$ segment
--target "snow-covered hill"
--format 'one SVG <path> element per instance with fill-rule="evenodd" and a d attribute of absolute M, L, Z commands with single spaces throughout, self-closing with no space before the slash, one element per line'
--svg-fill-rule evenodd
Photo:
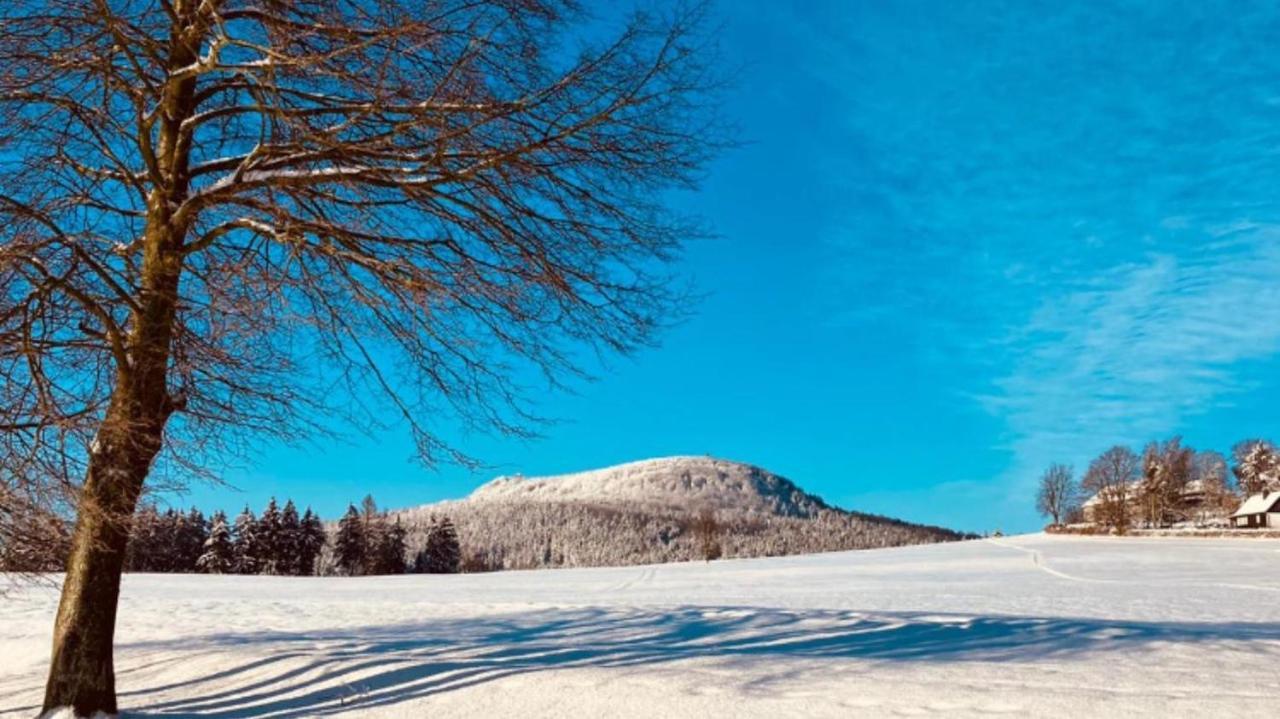
<path fill-rule="evenodd" d="M 758 718 L 789 717 L 1202 717 L 1267 716 L 1274 701 L 1280 654 L 1280 540 L 1071 537 L 1034 535 L 883 550 L 720 562 L 466 575 L 415 575 L 357 578 L 129 574 L 123 580 L 116 667 L 122 706 L 131 717 L 473 717 Z M 0 594 L 0 716 L 28 719 L 37 712 L 50 649 L 49 634 L 57 604 L 56 587 L 36 586 Z"/>
<path fill-rule="evenodd" d="M 832 508 L 786 479 L 756 466 L 708 457 L 686 456 L 645 460 L 597 470 L 552 477 L 500 476 L 477 489 L 466 499 L 438 503 L 394 512 L 409 529 L 410 549 L 420 546 L 433 517 L 446 514 L 456 523 L 464 556 L 472 569 L 519 569 L 574 566 L 608 566 L 702 559 L 703 543 L 694 526 L 709 515 L 716 525 L 715 540 L 726 557 L 767 556 L 917 544 L 960 539 L 961 535 L 948 530 Z"/>
<path fill-rule="evenodd" d="M 602 469 L 549 477 L 504 476 L 493 480 L 474 491 L 468 499 L 474 502 L 579 502 L 601 504 L 617 504 L 698 510 L 705 509 L 811 518 L 827 507 L 819 498 L 805 493 L 789 480 L 752 465 L 703 456 L 679 456 L 639 461 Z"/>

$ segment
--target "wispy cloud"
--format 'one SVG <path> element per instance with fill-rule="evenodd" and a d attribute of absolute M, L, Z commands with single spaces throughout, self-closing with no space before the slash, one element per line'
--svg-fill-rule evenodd
<path fill-rule="evenodd" d="M 981 13 L 963 2 L 918 13 L 866 5 L 818 23 L 797 23 L 814 55 L 810 71 L 846 109 L 847 133 L 824 170 L 846 189 L 847 215 L 830 233 L 832 322 L 865 329 L 890 324 L 909 326 L 924 382 L 988 412 L 1005 430 L 992 442 L 1009 460 L 993 477 L 938 478 L 982 481 L 1030 519 L 1029 493 L 1038 473 L 1049 460 L 1082 462 L 1111 443 L 1136 443 L 1184 430 L 1189 420 L 1265 382 L 1257 367 L 1280 353 L 1280 96 L 1280 57 L 1269 49 L 1280 15 L 1261 6 L 1234 15 L 1209 5 L 1178 9 L 1015 3 Z"/>
<path fill-rule="evenodd" d="M 1179 431 L 1189 417 L 1204 413 L 1257 383 L 1246 369 L 1250 361 L 1268 358 L 1280 350 L 1280 229 L 1242 223 L 1216 231 L 1221 236 L 1180 254 L 1157 253 L 1101 271 L 1082 287 L 1044 299 L 1029 321 L 1003 345 L 1003 353 L 1016 358 L 1010 371 L 994 380 L 994 391 L 981 397 L 984 406 L 1007 422 L 1014 461 L 1006 478 L 1026 489 L 1048 461 L 1081 460 L 1115 442 L 1134 444 Z"/>

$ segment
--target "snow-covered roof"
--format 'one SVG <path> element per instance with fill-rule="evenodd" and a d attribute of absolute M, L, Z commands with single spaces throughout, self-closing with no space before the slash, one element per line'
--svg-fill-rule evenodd
<path fill-rule="evenodd" d="M 1272 511 L 1278 503 L 1280 505 L 1280 492 L 1273 491 L 1269 493 L 1260 493 L 1252 495 L 1245 500 L 1236 512 L 1230 515 L 1232 518 L 1242 516 L 1266 513 Z"/>
<path fill-rule="evenodd" d="M 1118 485 L 1106 487 L 1085 501 L 1083 507 L 1091 507 L 1099 504 L 1104 501 L 1104 495 L 1119 495 L 1122 488 Z M 1125 494 L 1127 498 L 1133 499 L 1139 491 L 1140 483 L 1136 481 L 1127 483 L 1127 487 Z"/>
<path fill-rule="evenodd" d="M 1206 489 L 1206 484 L 1202 479 L 1188 481 L 1179 493 L 1185 497 L 1192 495 L 1205 493 Z M 1106 488 L 1088 499 L 1083 506 L 1090 507 L 1100 504 L 1103 500 L 1103 493 L 1118 493 L 1119 487 L 1115 486 Z M 1126 495 L 1129 500 L 1137 499 L 1142 490 L 1142 480 L 1136 480 L 1129 483 Z"/>

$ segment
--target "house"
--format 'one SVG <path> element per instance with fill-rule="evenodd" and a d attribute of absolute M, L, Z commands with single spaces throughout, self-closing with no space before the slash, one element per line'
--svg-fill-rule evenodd
<path fill-rule="evenodd" d="M 1193 512 L 1197 511 L 1204 507 L 1210 498 L 1210 493 L 1208 490 L 1208 484 L 1203 479 L 1196 479 L 1187 482 L 1180 493 L 1181 502 L 1186 509 Z"/>
<path fill-rule="evenodd" d="M 1092 524 L 1105 524 L 1103 514 L 1109 507 L 1113 507 L 1123 492 L 1131 512 L 1134 511 L 1139 491 L 1139 482 L 1130 482 L 1123 488 L 1117 485 L 1108 487 L 1090 497 L 1081 507 L 1085 521 Z"/>
<path fill-rule="evenodd" d="M 1247 498 L 1230 518 L 1232 526 L 1240 528 L 1280 527 L 1280 492 L 1274 491 L 1264 491 Z"/>
<path fill-rule="evenodd" d="M 1202 522 L 1221 515 L 1220 511 L 1215 508 L 1214 493 L 1210 484 L 1202 480 L 1198 479 L 1189 481 L 1180 490 L 1175 513 L 1171 507 L 1166 510 L 1166 521 L 1172 522 L 1181 519 L 1194 519 Z M 1106 501 L 1111 497 L 1119 497 L 1123 490 L 1130 518 L 1136 519 L 1144 516 L 1143 497 L 1143 485 L 1141 480 L 1128 482 L 1124 488 L 1117 485 L 1105 489 L 1089 498 L 1081 507 L 1085 521 L 1094 524 L 1106 524 L 1102 514 L 1108 511 L 1115 511 L 1115 501 Z"/>

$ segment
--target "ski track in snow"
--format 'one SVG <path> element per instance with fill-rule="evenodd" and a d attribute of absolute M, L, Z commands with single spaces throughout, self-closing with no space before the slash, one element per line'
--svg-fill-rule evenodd
<path fill-rule="evenodd" d="M 1049 565 L 1041 551 L 1021 546 L 997 538 L 989 538 L 984 540 L 1001 547 L 1005 547 L 1027 553 L 1036 568 L 1052 576 L 1074 582 L 1109 583 L 1133 583 L 1140 580 L 1103 579 L 1084 577 L 1063 572 Z M 1263 586 L 1234 582 L 1215 582 L 1213 583 L 1200 583 L 1193 586 L 1206 586 L 1233 589 L 1241 589 L 1251 591 L 1280 592 L 1280 586 Z M 1161 542 L 1162 538 L 1151 538 Z M 1204 541 L 1199 539 L 1190 541 Z"/>
<path fill-rule="evenodd" d="M 1280 607 L 1267 593 L 1280 591 L 1275 540 L 1095 538 L 1032 535 L 961 543 L 793 557 L 634 567 L 351 579 L 126 575 L 115 664 L 125 716 L 209 718 L 347 716 L 402 717 L 771 717 L 1204 716 L 1256 712 L 1273 701 L 1280 656 Z M 49 587 L 16 587 L 0 600 L 0 716 L 31 717 L 40 698 L 57 595 Z"/>
<path fill-rule="evenodd" d="M 1048 565 L 1044 558 L 1042 553 L 1038 550 L 1017 545 L 1000 539 L 989 538 L 984 540 L 994 545 L 1016 550 L 1028 554 L 1033 565 L 1038 569 L 1052 576 L 1074 582 L 1111 583 L 1119 580 L 1098 579 L 1081 577 L 1062 572 Z"/>

